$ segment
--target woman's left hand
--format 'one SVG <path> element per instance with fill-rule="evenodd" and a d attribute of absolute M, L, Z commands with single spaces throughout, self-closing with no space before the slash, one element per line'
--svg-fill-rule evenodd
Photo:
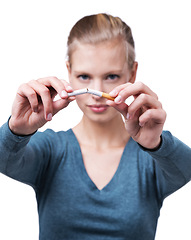
<path fill-rule="evenodd" d="M 160 144 L 161 140 L 161 136 L 163 128 L 166 118 L 166 112 L 163 110 L 162 105 L 158 100 L 157 95 L 147 86 L 140 82 L 138 82 L 133 84 L 129 83 L 124 84 L 117 87 L 109 94 L 116 99 L 113 101 L 108 100 L 107 104 L 113 107 L 117 110 L 124 116 L 125 120 L 125 126 L 128 132 L 134 140 L 144 147 L 150 149 L 157 148 Z M 134 101 L 128 106 L 125 102 L 130 96 L 134 96 Z"/>

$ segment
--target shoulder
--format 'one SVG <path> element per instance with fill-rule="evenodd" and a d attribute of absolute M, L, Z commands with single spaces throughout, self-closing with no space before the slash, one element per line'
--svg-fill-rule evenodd
<path fill-rule="evenodd" d="M 30 144 L 43 147 L 42 146 L 46 147 L 56 150 L 60 149 L 64 149 L 68 143 L 72 141 L 71 137 L 72 133 L 72 130 L 70 129 L 66 130 L 68 131 L 63 131 L 55 132 L 55 131 L 51 129 L 46 129 L 48 130 L 42 131 L 44 132 L 38 131 L 32 136 L 31 135 Z"/>
<path fill-rule="evenodd" d="M 38 138 L 46 138 L 54 140 L 57 139 L 63 139 L 69 137 L 71 135 L 72 129 L 69 129 L 65 131 L 59 131 L 57 132 L 52 129 L 46 129 L 46 130 L 42 132 L 43 131 L 38 131 L 31 137 Z"/>

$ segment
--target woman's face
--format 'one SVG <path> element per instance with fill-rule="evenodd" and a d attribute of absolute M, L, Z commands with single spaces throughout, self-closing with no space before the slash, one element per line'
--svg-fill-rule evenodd
<path fill-rule="evenodd" d="M 127 60 L 126 55 L 126 50 L 124 46 L 120 40 L 114 40 L 103 43 L 97 45 L 83 44 L 78 43 L 76 48 L 71 57 L 71 64 L 67 63 L 68 70 L 70 83 L 74 90 L 79 89 L 85 88 L 89 88 L 97 90 L 108 93 L 113 90 L 117 86 L 126 83 L 131 80 L 131 73 L 128 68 Z M 76 100 L 78 105 L 85 115 L 85 116 L 94 121 L 103 122 L 109 121 L 114 118 L 119 114 L 114 108 L 110 107 L 106 104 L 106 99 L 101 97 L 96 96 L 89 94 L 82 95 L 76 96 Z"/>

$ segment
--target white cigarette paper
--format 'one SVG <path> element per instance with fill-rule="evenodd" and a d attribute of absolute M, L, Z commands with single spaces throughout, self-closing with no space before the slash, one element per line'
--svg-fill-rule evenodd
<path fill-rule="evenodd" d="M 91 94 L 101 97 L 102 97 L 102 92 L 97 90 L 89 89 L 88 88 L 88 93 Z"/>
<path fill-rule="evenodd" d="M 86 89 L 81 89 L 73 91 L 74 92 L 68 93 L 68 95 L 69 97 L 83 94 L 87 93 L 92 94 L 97 96 L 106 98 L 112 100 L 113 100 L 115 99 L 108 94 L 97 90 L 96 90 L 85 88 Z"/>
<path fill-rule="evenodd" d="M 84 94 L 88 92 L 88 90 L 86 87 L 85 89 L 81 89 L 73 91 L 74 92 L 68 93 L 68 95 L 69 97 L 79 95 Z"/>

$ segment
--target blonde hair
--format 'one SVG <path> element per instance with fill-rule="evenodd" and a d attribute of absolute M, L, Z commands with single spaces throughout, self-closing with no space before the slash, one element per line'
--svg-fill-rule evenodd
<path fill-rule="evenodd" d="M 77 44 L 75 43 L 90 44 L 97 44 L 106 41 L 116 39 L 120 39 L 124 41 L 127 52 L 126 54 L 128 63 L 129 69 L 133 69 L 133 64 L 135 60 L 135 49 L 134 42 L 131 30 L 129 26 L 118 17 L 114 17 L 110 15 L 106 14 L 97 14 L 95 15 L 85 16 L 76 23 L 71 30 L 68 39 L 67 45 L 68 49 L 67 54 L 68 60 L 71 64 L 71 60 L 72 52 L 74 51 Z"/>

